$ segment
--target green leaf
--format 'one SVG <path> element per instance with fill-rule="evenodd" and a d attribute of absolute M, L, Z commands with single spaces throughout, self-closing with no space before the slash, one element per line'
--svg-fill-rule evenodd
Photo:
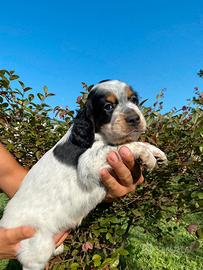
<path fill-rule="evenodd" d="M 10 78 L 10 80 L 15 80 L 19 78 L 19 76 L 17 75 L 11 75 Z"/>
<path fill-rule="evenodd" d="M 198 229 L 196 233 L 199 239 L 203 239 L 203 228 L 199 228 L 201 229 Z"/>
<path fill-rule="evenodd" d="M 45 86 L 43 88 L 46 98 L 48 95 L 48 88 L 49 87 Z"/>
<path fill-rule="evenodd" d="M 8 107 L 9 104 L 5 102 L 5 103 L 2 104 L 3 109 L 4 108 Z"/>
<path fill-rule="evenodd" d="M 145 214 L 141 213 L 138 209 L 132 209 L 132 212 L 135 217 L 140 217 L 144 215 Z"/>
<path fill-rule="evenodd" d="M 192 193 L 191 196 L 193 198 L 197 198 L 201 200 L 203 199 L 203 192 L 196 191 Z"/>
<path fill-rule="evenodd" d="M 198 192 L 198 197 L 201 201 L 203 198 L 203 192 Z"/>
<path fill-rule="evenodd" d="M 37 160 L 39 160 L 42 156 L 42 155 L 41 151 L 37 151 L 36 154 Z M 36 144 L 37 146 L 37 143 Z"/>
<path fill-rule="evenodd" d="M 22 105 L 23 103 L 23 101 L 19 99 L 18 100 L 18 104 Z"/>
<path fill-rule="evenodd" d="M 57 264 L 51 269 L 56 270 L 62 270 L 66 269 L 66 268 L 65 264 Z"/>
<path fill-rule="evenodd" d="M 200 117 L 198 113 L 194 113 L 192 117 L 192 120 L 194 124 L 196 124 L 199 117 Z"/>
<path fill-rule="evenodd" d="M 101 265 L 101 256 L 97 254 L 96 254 L 94 255 L 93 255 L 92 259 L 94 263 L 94 266 L 97 267 Z"/>
<path fill-rule="evenodd" d="M 0 76 L 4 75 L 6 71 L 7 70 L 0 70 Z"/>
<path fill-rule="evenodd" d="M 127 250 L 122 247 L 121 247 L 117 249 L 116 252 L 117 253 L 120 255 L 125 256 L 127 256 L 129 253 Z"/>
<path fill-rule="evenodd" d="M 54 96 L 56 95 L 53 93 L 48 93 L 47 97 Z"/>
<path fill-rule="evenodd" d="M 102 264 L 102 268 L 103 267 L 107 265 L 110 265 L 110 269 L 116 268 L 119 264 L 119 256 L 115 256 L 117 257 L 106 258 Z"/>
<path fill-rule="evenodd" d="M 33 94 L 29 94 L 28 97 L 28 98 L 30 102 L 34 99 L 34 95 Z"/>
<path fill-rule="evenodd" d="M 19 80 L 20 81 L 18 81 L 22 88 L 26 87 L 25 86 L 23 82 Z"/>
<path fill-rule="evenodd" d="M 81 266 L 77 263 L 75 262 L 71 264 L 70 267 L 71 270 L 76 270 Z"/>
<path fill-rule="evenodd" d="M 1 85 L 2 84 L 4 87 L 8 89 L 10 85 L 10 82 L 9 81 L 4 75 L 0 74 L 0 75 L 2 79 L 0 82 L 0 84 L 1 82 L 0 87 Z"/>
<path fill-rule="evenodd" d="M 71 254 L 74 258 L 79 252 L 79 250 L 75 249 L 74 249 Z"/>
<path fill-rule="evenodd" d="M 26 92 L 32 90 L 32 88 L 31 87 L 27 87 L 23 89 L 25 93 Z"/>
<path fill-rule="evenodd" d="M 112 233 L 108 233 L 106 234 L 106 238 L 110 243 L 114 243 L 115 241 L 115 240 L 111 234 Z"/>
<path fill-rule="evenodd" d="M 93 261 L 101 260 L 101 256 L 97 254 L 94 254 L 92 258 Z"/>
<path fill-rule="evenodd" d="M 19 152 L 15 152 L 15 156 L 19 159 L 23 156 L 23 153 Z"/>
<path fill-rule="evenodd" d="M 45 98 L 43 94 L 39 93 L 37 95 L 40 100 L 43 101 Z"/>
<path fill-rule="evenodd" d="M 140 102 L 139 106 L 142 106 L 146 101 L 147 103 L 148 99 L 143 100 L 142 102 Z"/>

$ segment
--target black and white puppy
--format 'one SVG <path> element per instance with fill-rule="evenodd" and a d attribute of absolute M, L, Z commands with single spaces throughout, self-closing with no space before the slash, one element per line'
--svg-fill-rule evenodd
<path fill-rule="evenodd" d="M 108 167 L 106 160 L 107 154 L 112 150 L 117 151 L 121 145 L 125 144 L 134 154 L 136 158 L 140 158 L 145 166 L 151 170 L 157 165 L 157 158 L 162 161 L 166 161 L 166 157 L 164 153 L 153 145 L 137 142 L 138 136 L 146 130 L 146 122 L 138 106 L 138 97 L 131 87 L 125 83 L 117 80 L 110 80 L 108 81 L 103 81 L 94 86 L 89 95 L 85 106 L 78 113 L 72 126 L 63 138 L 36 163 L 26 176 L 20 188 L 15 195 L 9 202 L 6 208 L 3 216 L 0 222 L 0 226 L 10 228 L 25 225 L 30 225 L 36 229 L 36 233 L 32 238 L 21 241 L 20 245 L 20 249 L 17 257 L 22 264 L 24 270 L 41 270 L 54 253 L 55 249 L 53 240 L 53 236 L 63 230 L 67 230 L 75 227 L 80 224 L 83 218 L 105 198 L 106 192 L 100 181 L 99 173 L 101 168 Z"/>

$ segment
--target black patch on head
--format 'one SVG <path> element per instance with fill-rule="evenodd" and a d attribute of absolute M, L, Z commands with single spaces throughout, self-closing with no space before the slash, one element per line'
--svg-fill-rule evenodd
<path fill-rule="evenodd" d="M 68 165 L 71 165 L 76 166 L 78 161 L 78 159 L 82 153 L 84 153 L 87 149 L 91 147 L 94 141 L 94 137 L 95 131 L 94 122 L 92 114 L 91 102 L 88 100 L 86 104 L 78 113 L 74 120 L 73 127 L 71 131 L 71 134 L 69 138 L 66 142 L 59 144 L 55 147 L 53 151 L 54 155 L 59 161 Z"/>
<path fill-rule="evenodd" d="M 109 102 L 106 101 L 107 96 L 112 94 L 110 91 L 109 93 L 105 90 L 103 93 L 102 91 L 101 87 L 98 92 L 97 89 L 92 90 L 89 95 L 91 100 L 93 116 L 94 118 L 95 128 L 95 132 L 99 132 L 101 127 L 105 124 L 109 123 L 111 120 L 111 116 L 112 118 L 113 111 L 109 112 L 105 110 L 105 104 Z"/>
<path fill-rule="evenodd" d="M 110 79 L 106 79 L 98 82 L 101 83 L 105 83 L 103 82 L 112 81 Z"/>

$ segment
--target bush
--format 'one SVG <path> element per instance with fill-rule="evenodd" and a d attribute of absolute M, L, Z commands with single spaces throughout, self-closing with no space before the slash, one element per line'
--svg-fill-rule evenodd
<path fill-rule="evenodd" d="M 171 232 L 167 226 L 161 226 L 162 220 L 166 223 L 172 220 L 178 225 L 183 214 L 190 213 L 201 213 L 203 206 L 203 174 L 202 167 L 203 144 L 202 140 L 203 136 L 203 96 L 196 87 L 194 96 L 187 105 L 178 110 L 174 109 L 167 113 L 161 113 L 163 92 L 157 95 L 156 101 L 152 107 L 142 107 L 149 126 L 147 133 L 141 140 L 153 143 L 166 152 L 169 162 L 167 167 L 158 169 L 152 173 L 145 173 L 146 182 L 134 194 L 130 194 L 123 199 L 110 205 L 101 204 L 84 220 L 81 226 L 72 233 L 66 243 L 65 253 L 53 259 L 50 263 L 50 269 L 104 269 L 135 269 L 129 256 L 132 252 L 132 243 L 128 238 L 137 227 L 142 228 L 142 233 L 151 233 L 156 241 L 163 239 L 166 234 Z M 38 159 L 59 140 L 69 127 L 74 117 L 74 112 L 67 108 L 63 109 L 58 106 L 54 109 L 55 117 L 51 117 L 53 110 L 46 100 L 54 95 L 48 92 L 48 88 L 44 86 L 43 91 L 34 95 L 31 87 L 26 87 L 14 71 L 0 70 L 0 135 L 1 141 L 14 156 L 23 166 L 30 167 L 35 164 Z M 203 223 L 199 222 L 196 228 L 194 250 L 199 249 L 203 233 Z M 78 106 L 83 106 L 88 93 L 92 88 L 83 83 L 83 90 L 77 100 Z M 152 269 L 146 267 L 142 269 Z"/>

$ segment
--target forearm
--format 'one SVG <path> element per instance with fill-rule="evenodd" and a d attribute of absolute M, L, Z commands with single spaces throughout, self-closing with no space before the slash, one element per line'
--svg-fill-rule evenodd
<path fill-rule="evenodd" d="M 23 179 L 27 173 L 27 170 L 21 166 L 5 148 L 0 142 L 0 189 L 6 193 L 10 198 L 15 194 L 19 187 Z"/>

